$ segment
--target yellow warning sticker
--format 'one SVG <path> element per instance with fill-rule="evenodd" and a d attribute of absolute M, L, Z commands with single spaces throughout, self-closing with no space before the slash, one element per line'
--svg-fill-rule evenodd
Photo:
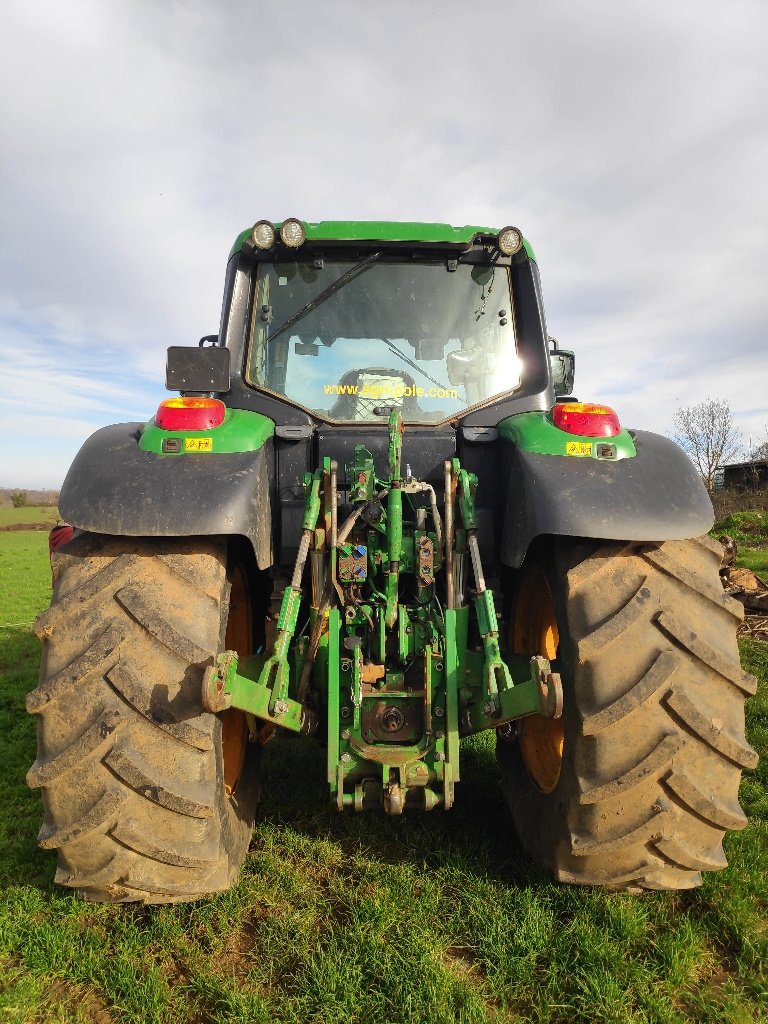
<path fill-rule="evenodd" d="M 584 442 L 566 442 L 566 456 L 588 457 L 592 455 L 593 451 L 593 447 L 592 443 Z"/>
<path fill-rule="evenodd" d="M 213 439 L 210 437 L 184 437 L 184 450 L 187 452 L 208 452 L 212 451 L 212 443 Z"/>

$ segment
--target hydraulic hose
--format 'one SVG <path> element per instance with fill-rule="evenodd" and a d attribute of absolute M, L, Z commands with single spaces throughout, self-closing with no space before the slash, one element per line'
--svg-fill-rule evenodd
<path fill-rule="evenodd" d="M 312 668 L 317 652 L 320 638 L 323 632 L 327 612 L 333 596 L 333 586 L 329 579 L 323 589 L 310 637 L 299 687 L 299 700 L 303 700 L 308 686 Z M 387 491 L 381 491 L 374 498 L 357 508 L 345 521 L 337 536 L 335 546 L 345 543 L 347 538 L 364 511 L 373 504 L 386 496 Z M 336 463 L 332 463 L 332 490 L 332 537 L 336 533 L 337 513 L 337 501 L 335 489 L 335 470 Z"/>

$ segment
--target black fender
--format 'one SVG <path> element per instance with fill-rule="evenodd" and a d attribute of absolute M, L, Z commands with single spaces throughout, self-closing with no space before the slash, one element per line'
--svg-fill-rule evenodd
<path fill-rule="evenodd" d="M 705 486 L 690 460 L 673 441 L 649 431 L 633 431 L 637 456 L 614 461 L 528 453 L 505 439 L 500 439 L 500 560 L 503 565 L 519 568 L 532 541 L 541 534 L 602 539 L 659 541 L 694 538 L 710 531 L 715 517 Z"/>
<path fill-rule="evenodd" d="M 84 531 L 120 536 L 177 537 L 209 535 L 240 535 L 251 541 L 259 569 L 268 568 L 273 562 L 271 496 L 274 457 L 271 437 L 260 450 L 238 453 L 160 455 L 139 449 L 138 440 L 143 423 L 122 423 L 101 428 L 89 437 L 77 455 L 65 479 L 58 502 L 61 516 L 72 525 Z"/>

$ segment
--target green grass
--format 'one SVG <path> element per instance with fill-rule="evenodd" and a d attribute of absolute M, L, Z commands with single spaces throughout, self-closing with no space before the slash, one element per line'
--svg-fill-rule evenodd
<path fill-rule="evenodd" d="M 733 513 L 715 523 L 711 533 L 718 536 L 725 534 L 732 537 L 739 543 L 750 543 L 754 546 L 768 543 L 768 511 L 743 511 Z"/>
<path fill-rule="evenodd" d="M 40 531 L 13 531 L 0 534 L 0 626 L 5 627 L 31 626 L 36 615 L 48 605 L 51 593 L 51 572 L 49 562 L 47 533 Z"/>
<path fill-rule="evenodd" d="M 749 706 L 749 736 L 764 758 L 757 770 L 746 774 L 741 798 L 752 824 L 726 840 L 730 868 L 708 876 L 701 890 L 638 896 L 556 886 L 530 867 L 517 847 L 497 783 L 491 737 L 479 737 L 464 747 L 464 770 L 454 810 L 390 820 L 378 815 L 338 815 L 328 807 L 322 757 L 313 745 L 297 740 L 276 741 L 265 748 L 265 792 L 254 842 L 236 889 L 196 904 L 148 908 L 88 904 L 52 883 L 55 857 L 34 844 L 41 816 L 39 795 L 25 788 L 24 775 L 34 756 L 34 720 L 23 711 L 23 695 L 36 684 L 38 643 L 27 625 L 0 629 L 0 711 L 5 742 L 0 815 L 0 1022 L 125 1022 L 189 1024 L 236 1022 L 354 1024 L 483 1024 L 487 1022 L 614 1022 L 618 1024 L 679 1024 L 703 1021 L 738 1024 L 768 1019 L 768 929 L 766 925 L 768 843 L 768 644 L 744 644 L 745 667 L 759 675 L 762 687 Z M 44 533 L 0 533 L 1 623 L 25 623 L 47 604 L 50 578 Z"/>
<path fill-rule="evenodd" d="M 37 523 L 55 525 L 59 517 L 58 508 L 50 506 L 31 506 L 22 508 L 0 507 L 0 527 L 17 524 Z"/>
<path fill-rule="evenodd" d="M 768 571 L 768 511 L 748 511 L 746 512 L 736 512 L 717 522 L 710 533 L 713 537 L 718 538 L 723 535 L 731 536 L 738 544 L 738 552 L 735 564 L 740 567 L 749 568 L 753 573 L 762 574 Z"/>
<path fill-rule="evenodd" d="M 740 567 L 746 568 L 750 570 L 754 573 L 765 578 L 765 574 L 768 573 L 768 549 L 753 549 L 745 547 L 739 549 L 735 564 Z"/>

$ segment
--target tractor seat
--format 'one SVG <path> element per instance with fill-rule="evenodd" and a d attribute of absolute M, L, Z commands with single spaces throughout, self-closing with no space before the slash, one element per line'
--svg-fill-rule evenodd
<path fill-rule="evenodd" d="M 369 421 L 378 419 L 373 409 L 383 406 L 399 408 L 405 420 L 423 419 L 427 414 L 419 405 L 415 397 L 416 386 L 413 376 L 403 371 L 380 367 L 372 367 L 361 369 L 354 369 L 344 374 L 339 381 L 339 396 L 327 415 L 332 419 L 341 420 Z"/>

